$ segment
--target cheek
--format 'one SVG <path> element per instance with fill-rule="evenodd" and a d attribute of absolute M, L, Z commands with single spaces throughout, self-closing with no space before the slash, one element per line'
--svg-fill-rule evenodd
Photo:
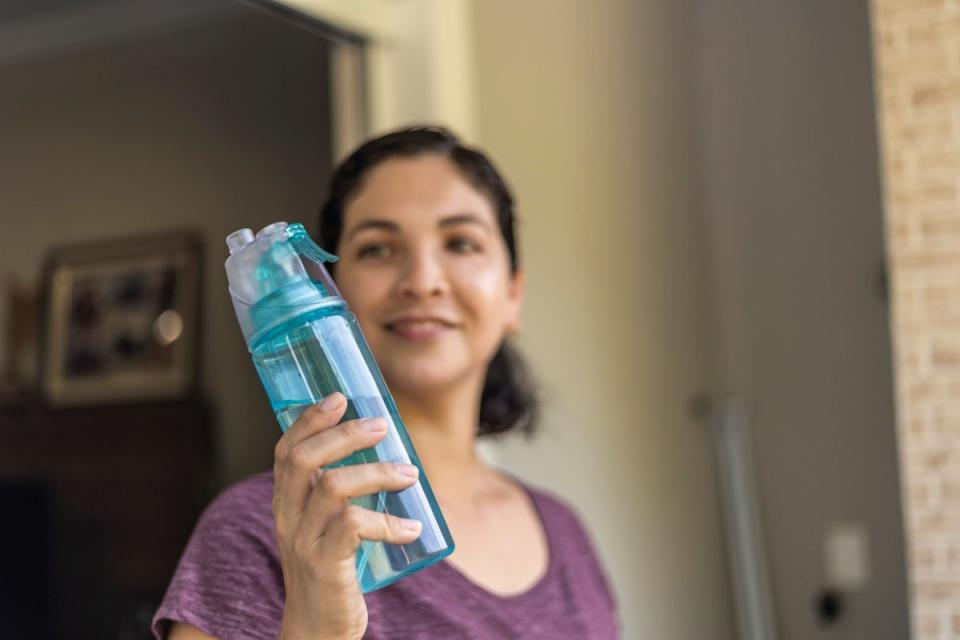
<path fill-rule="evenodd" d="M 337 273 L 336 284 L 351 310 L 357 317 L 365 332 L 373 327 L 369 325 L 377 308 L 387 297 L 390 286 L 390 279 L 383 273 L 373 270 L 366 270 L 348 265 L 344 265 L 345 268 L 338 268 Z"/>
<path fill-rule="evenodd" d="M 459 279 L 462 303 L 469 308 L 472 314 L 483 321 L 483 328 L 498 333 L 502 331 L 502 322 L 508 302 L 508 288 L 507 275 L 500 269 L 478 269 L 472 270 L 467 268 Z"/>

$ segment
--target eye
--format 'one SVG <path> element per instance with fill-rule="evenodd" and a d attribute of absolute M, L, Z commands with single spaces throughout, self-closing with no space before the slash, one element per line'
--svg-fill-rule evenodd
<path fill-rule="evenodd" d="M 454 237 L 447 241 L 447 248 L 456 253 L 466 254 L 471 253 L 476 253 L 482 251 L 478 242 L 466 237 Z"/>
<path fill-rule="evenodd" d="M 385 258 L 390 256 L 390 250 L 388 246 L 383 244 L 369 243 L 361 246 L 357 251 L 357 255 L 358 259 L 371 258 Z"/>

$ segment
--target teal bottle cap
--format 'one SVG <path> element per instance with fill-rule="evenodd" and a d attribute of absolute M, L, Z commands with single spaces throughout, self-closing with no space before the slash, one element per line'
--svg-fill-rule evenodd
<path fill-rule="evenodd" d="M 336 261 L 337 257 L 316 245 L 300 223 L 277 222 L 265 227 L 255 234 L 249 229 L 240 229 L 228 235 L 226 241 L 230 254 L 225 263 L 230 293 L 241 330 L 250 348 L 269 330 L 302 313 L 333 304 L 345 304 L 323 263 Z"/>

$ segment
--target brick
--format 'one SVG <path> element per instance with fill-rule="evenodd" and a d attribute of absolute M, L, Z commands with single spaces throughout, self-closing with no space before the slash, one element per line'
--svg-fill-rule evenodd
<path fill-rule="evenodd" d="M 937 150 L 926 152 L 922 152 L 917 155 L 917 164 L 916 169 L 921 172 L 938 171 L 944 171 L 956 172 L 960 167 L 960 149 L 953 149 Z"/>
<path fill-rule="evenodd" d="M 954 14 L 916 23 L 906 28 L 906 37 L 907 45 L 912 47 L 921 46 L 928 44 L 945 49 L 944 43 L 949 41 L 949 38 L 954 37 L 960 32 L 960 18 Z M 946 3 L 940 5 L 945 7 Z"/>
<path fill-rule="evenodd" d="M 883 20 L 898 19 L 904 15 L 908 16 L 934 9 L 944 9 L 947 5 L 947 0 L 875 0 L 874 4 L 875 12 Z"/>
<path fill-rule="evenodd" d="M 937 83 L 933 83 L 916 88 L 911 94 L 911 104 L 916 107 L 922 108 L 941 107 L 947 107 L 960 98 L 960 82 L 953 80 L 944 80 Z"/>
<path fill-rule="evenodd" d="M 930 614 L 925 614 L 920 617 L 918 627 L 921 636 L 934 636 L 939 635 L 940 629 L 940 622 L 938 616 Z"/>
<path fill-rule="evenodd" d="M 920 227 L 923 235 L 933 237 L 938 237 L 949 236 L 950 243 L 955 243 L 960 233 L 960 216 L 955 217 L 947 217 L 922 221 Z M 960 244 L 953 244 L 953 246 L 960 250 Z"/>
<path fill-rule="evenodd" d="M 906 269 L 923 269 L 939 267 L 956 267 L 960 268 L 960 252 L 947 250 L 934 252 L 930 251 L 912 252 L 899 258 L 898 262 L 900 267 Z"/>
<path fill-rule="evenodd" d="M 954 135 L 953 124 L 947 113 L 942 118 L 935 121 L 922 123 L 906 120 L 899 122 L 890 129 L 890 137 L 896 140 L 898 144 L 923 143 L 934 141 L 939 141 Z"/>

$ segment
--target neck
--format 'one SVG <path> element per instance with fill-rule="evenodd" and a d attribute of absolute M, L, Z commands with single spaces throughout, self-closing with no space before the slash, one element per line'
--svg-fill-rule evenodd
<path fill-rule="evenodd" d="M 439 500 L 471 493 L 486 470 L 476 453 L 475 446 L 482 382 L 474 380 L 447 390 L 413 395 L 399 391 L 394 393 L 394 398 L 431 485 Z"/>

